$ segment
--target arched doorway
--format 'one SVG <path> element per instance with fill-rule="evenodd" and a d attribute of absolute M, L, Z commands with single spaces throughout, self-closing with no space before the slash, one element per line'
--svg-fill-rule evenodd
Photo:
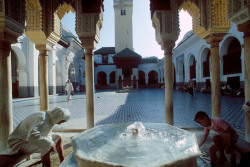
<path fill-rule="evenodd" d="M 228 47 L 226 55 L 223 56 L 223 75 L 240 74 L 242 71 L 241 54 L 241 45 L 239 41 L 235 38 L 233 38 L 230 43 Z M 228 84 L 230 85 L 233 90 L 241 88 L 240 87 L 240 76 L 228 76 L 227 79 Z"/>
<path fill-rule="evenodd" d="M 145 73 L 143 71 L 139 71 L 139 82 L 138 80 L 139 87 L 145 87 Z"/>
<path fill-rule="evenodd" d="M 204 52 L 201 56 L 202 71 L 202 76 L 205 77 L 210 77 L 210 50 L 208 49 L 207 48 L 205 52 L 204 50 Z"/>
<path fill-rule="evenodd" d="M 125 69 L 124 73 L 123 71 L 124 76 L 124 80 L 123 85 L 124 87 L 128 86 L 132 86 L 131 83 L 131 79 L 132 69 L 131 68 L 129 69 Z"/>
<path fill-rule="evenodd" d="M 223 56 L 223 75 L 232 74 L 242 73 L 241 72 L 241 68 L 242 70 L 241 63 L 241 46 L 239 42 L 235 37 L 230 43 L 228 47 L 227 54 Z"/>
<path fill-rule="evenodd" d="M 189 68 L 189 75 L 190 79 L 196 79 L 196 61 L 194 55 L 191 55 L 189 59 L 189 64 L 188 62 Z"/>
<path fill-rule="evenodd" d="M 157 87 L 158 83 L 158 73 L 157 72 L 153 70 L 154 71 L 150 71 L 148 75 L 148 83 L 149 87 Z"/>
<path fill-rule="evenodd" d="M 116 75 L 115 71 L 114 71 L 110 73 L 110 84 L 115 84 L 115 78 L 116 80 L 115 75 L 116 77 L 115 73 Z"/>
<path fill-rule="evenodd" d="M 177 65 L 177 81 L 179 86 L 182 87 L 183 87 L 185 79 L 185 70 L 183 61 L 179 61 Z"/>
<path fill-rule="evenodd" d="M 97 86 L 98 88 L 102 88 L 107 86 L 107 76 L 105 72 L 102 71 L 98 73 L 97 76 Z"/>

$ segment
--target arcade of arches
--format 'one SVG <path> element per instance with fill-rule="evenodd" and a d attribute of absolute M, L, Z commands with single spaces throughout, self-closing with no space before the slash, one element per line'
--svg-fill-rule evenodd
<path fill-rule="evenodd" d="M 0 38 L 0 75 L 1 79 L 0 86 L 1 94 L 5 94 L 0 99 L 0 152 L 6 148 L 6 142 L 9 135 L 13 131 L 12 96 L 12 82 L 20 85 L 20 75 L 27 77 L 25 73 L 15 73 L 15 58 L 11 59 L 11 48 L 11 44 L 17 43 L 17 39 L 24 32 L 34 44 L 39 53 L 39 81 L 40 103 L 40 110 L 49 110 L 48 85 L 48 53 L 59 40 L 61 35 L 61 20 L 65 14 L 71 11 L 76 14 L 76 32 L 85 51 L 86 100 L 87 122 L 87 128 L 94 127 L 94 97 L 93 52 L 100 38 L 101 29 L 103 23 L 102 16 L 105 6 L 103 6 L 103 0 L 52 0 L 48 1 L 44 0 L 0 0 L 1 21 Z M 178 10 L 183 9 L 189 12 L 193 19 L 193 32 L 199 37 L 205 40 L 210 46 L 210 50 L 206 52 L 202 60 L 204 64 L 204 76 L 211 75 L 212 101 L 212 115 L 216 117 L 221 117 L 220 72 L 220 63 L 219 44 L 228 32 L 232 22 L 237 25 L 237 30 L 244 33 L 244 54 L 245 96 L 245 100 L 250 100 L 250 0 L 211 0 L 207 1 L 191 0 L 150 0 L 151 19 L 156 33 L 156 40 L 164 51 L 165 58 L 164 63 L 165 101 L 166 123 L 173 125 L 173 81 L 175 80 L 172 75 L 176 69 L 173 66 L 173 49 L 180 32 L 179 25 Z M 229 50 L 223 54 L 223 59 L 225 63 L 231 64 L 234 62 L 233 69 L 223 65 L 223 74 L 239 73 L 242 65 L 239 57 L 232 55 L 237 55 L 241 51 L 240 46 L 233 38 Z M 190 59 L 188 62 L 188 68 L 181 63 L 177 64 L 182 68 L 177 70 L 179 78 L 183 77 L 184 73 L 188 72 L 191 78 L 197 77 L 194 71 L 198 60 L 195 59 L 195 55 L 190 55 Z M 246 127 L 245 134 L 247 141 L 250 141 L 250 114 L 248 110 L 245 113 Z M 154 84 L 158 76 L 155 71 L 150 74 L 150 83 Z M 144 83 L 145 75 L 139 71 L 140 83 Z M 211 62 L 211 67 L 208 67 L 207 62 Z M 208 75 L 208 68 L 212 70 Z M 99 77 L 106 77 L 102 73 Z"/>

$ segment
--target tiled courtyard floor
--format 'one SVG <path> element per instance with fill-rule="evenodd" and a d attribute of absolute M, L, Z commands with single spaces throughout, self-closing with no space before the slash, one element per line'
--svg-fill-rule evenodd
<path fill-rule="evenodd" d="M 140 89 L 139 92 L 133 93 L 118 93 L 114 90 L 99 91 L 95 92 L 95 125 L 99 125 L 124 122 L 152 122 L 165 123 L 165 94 L 164 89 Z M 196 133 L 198 140 L 202 137 L 203 132 L 202 128 L 197 129 L 199 125 L 193 121 L 195 113 L 200 110 L 206 111 L 211 116 L 211 94 L 205 94 L 195 93 L 192 99 L 188 93 L 183 93 L 178 91 L 174 91 L 174 126 L 183 128 L 187 128 L 192 132 Z M 56 107 L 68 108 L 71 113 L 71 117 L 70 121 L 54 128 L 59 129 L 86 129 L 86 98 L 85 93 L 77 93 L 72 97 L 72 101 L 66 101 L 66 95 L 57 95 L 49 97 L 49 104 L 50 110 Z M 228 121 L 236 129 L 243 132 L 245 131 L 245 124 L 244 111 L 241 109 L 244 102 L 244 98 L 223 96 L 221 98 L 221 112 L 222 118 Z M 24 98 L 22 99 L 13 99 L 13 109 L 14 127 L 16 127 L 18 123 L 28 115 L 39 110 L 39 98 Z M 211 136 L 201 149 L 202 153 L 201 158 L 198 160 L 205 163 L 198 167 L 204 167 L 209 166 L 209 155 L 208 150 L 212 143 Z M 77 133 L 61 133 L 64 137 L 64 143 L 69 143 L 72 135 L 73 136 Z M 223 167 L 229 166 L 227 162 Z"/>
<path fill-rule="evenodd" d="M 165 123 L 165 94 L 164 89 L 142 89 L 135 93 L 116 93 L 116 90 L 97 91 L 94 96 L 95 102 L 94 101 L 95 109 L 95 125 L 99 125 L 123 122 L 132 122 L 136 121 L 143 122 L 152 122 Z M 174 91 L 174 126 L 181 127 L 198 127 L 199 125 L 193 121 L 195 113 L 200 110 L 206 111 L 211 116 L 211 94 L 205 94 L 195 93 L 193 98 L 190 97 L 188 93 L 183 93 L 178 91 Z M 72 101 L 66 101 L 66 95 L 49 96 L 49 106 L 50 110 L 56 107 L 68 108 L 71 113 L 71 118 L 69 122 L 55 128 L 77 129 L 86 128 L 86 98 L 85 93 L 77 93 L 72 97 Z M 241 131 L 245 131 L 245 115 L 242 106 L 244 102 L 244 98 L 237 97 L 221 96 L 221 112 L 222 118 L 226 120 L 235 128 Z M 39 103 L 39 98 L 26 98 L 22 99 L 13 99 L 13 109 L 14 127 L 16 127 L 18 123 L 28 115 L 39 110 L 40 108 Z"/>

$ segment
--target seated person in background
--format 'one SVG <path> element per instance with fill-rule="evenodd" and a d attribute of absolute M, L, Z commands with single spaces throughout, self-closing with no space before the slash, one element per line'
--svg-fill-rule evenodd
<path fill-rule="evenodd" d="M 14 130 L 9 137 L 7 142 L 9 154 L 12 155 L 22 152 L 25 153 L 41 153 L 42 157 L 42 162 L 45 167 L 50 167 L 51 164 L 50 159 L 50 153 L 57 149 L 58 154 L 61 162 L 65 159 L 64 158 L 62 143 L 62 139 L 60 135 L 56 134 L 51 134 L 52 129 L 55 124 L 59 125 L 64 122 L 68 121 L 70 117 L 70 112 L 66 109 L 56 107 L 51 111 L 42 111 L 34 113 L 30 115 L 18 124 L 18 125 Z M 1 167 L 1 161 L 0 164 Z"/>
<path fill-rule="evenodd" d="M 224 95 L 226 94 L 226 85 L 222 84 L 221 87 L 221 94 Z"/>
<path fill-rule="evenodd" d="M 221 166 L 227 159 L 224 153 L 224 149 L 229 154 L 232 147 L 238 140 L 238 135 L 234 128 L 227 122 L 224 120 L 220 118 L 211 118 L 203 111 L 198 111 L 195 116 L 194 121 L 198 123 L 202 126 L 205 127 L 204 130 L 204 134 L 201 140 L 198 145 L 200 147 L 202 146 L 207 139 L 207 138 L 209 134 L 210 130 L 217 131 L 218 135 L 213 136 L 212 141 L 213 139 L 214 144 L 210 147 L 211 165 L 212 167 L 216 167 L 216 165 Z M 216 152 L 219 151 L 219 157 L 216 161 Z"/>

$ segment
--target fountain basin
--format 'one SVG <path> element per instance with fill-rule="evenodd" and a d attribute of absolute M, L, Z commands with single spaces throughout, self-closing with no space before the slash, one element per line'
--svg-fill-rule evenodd
<path fill-rule="evenodd" d="M 173 167 L 193 167 L 197 166 L 197 158 L 201 154 L 198 147 L 195 134 L 189 132 L 163 123 L 144 123 L 136 122 L 134 123 L 125 123 L 97 126 L 82 133 L 74 137 L 72 141 L 73 145 L 73 150 L 79 167 L 115 167 L 126 166 L 141 167 L 139 166 L 148 167 L 164 166 Z M 137 133 L 133 133 L 134 129 L 138 129 Z"/>

